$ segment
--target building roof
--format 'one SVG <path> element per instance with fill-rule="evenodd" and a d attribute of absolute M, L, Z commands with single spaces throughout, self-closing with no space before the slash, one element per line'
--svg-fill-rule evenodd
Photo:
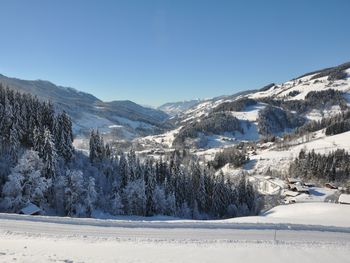
<path fill-rule="evenodd" d="M 20 213 L 28 215 L 31 215 L 41 212 L 41 209 L 39 207 L 32 203 L 29 203 L 29 204 L 20 210 Z"/>
<path fill-rule="evenodd" d="M 343 203 L 350 204 L 350 194 L 341 194 L 339 197 L 338 201 L 339 203 Z"/>
<path fill-rule="evenodd" d="M 292 184 L 295 183 L 299 182 L 300 184 L 301 180 L 297 178 L 287 178 L 287 181 Z"/>
<path fill-rule="evenodd" d="M 309 190 L 309 189 L 300 185 L 296 185 L 296 190 L 299 192 L 308 192 Z"/>
<path fill-rule="evenodd" d="M 336 189 L 337 189 L 337 185 L 334 183 L 329 182 L 331 183 L 326 183 L 325 186 L 329 188 Z"/>
<path fill-rule="evenodd" d="M 285 191 L 285 195 L 288 196 L 296 197 L 297 196 L 301 193 L 293 191 Z"/>

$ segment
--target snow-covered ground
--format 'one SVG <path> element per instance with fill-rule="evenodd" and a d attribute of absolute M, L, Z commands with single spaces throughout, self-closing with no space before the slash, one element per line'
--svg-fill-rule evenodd
<path fill-rule="evenodd" d="M 289 97 L 289 99 L 297 100 L 304 99 L 310 91 L 320 91 L 325 90 L 330 88 L 344 92 L 348 92 L 349 90 L 350 78 L 340 80 L 332 81 L 327 80 L 327 76 L 316 79 L 311 78 L 317 74 L 313 74 L 304 77 L 288 81 L 282 84 L 274 86 L 267 90 L 254 93 L 249 96 L 252 98 L 258 98 L 272 96 L 282 98 L 287 96 L 288 100 L 288 93 L 296 91 L 300 93 L 293 97 Z M 346 69 L 347 74 L 350 74 L 350 69 Z"/>
<path fill-rule="evenodd" d="M 350 206 L 324 203 L 314 204 L 296 204 L 277 207 L 258 217 L 248 217 L 214 221 L 173 220 L 163 221 L 157 219 L 149 221 L 124 219 L 120 220 L 78 219 L 39 216 L 35 217 L 7 214 L 0 214 L 0 262 L 258 262 L 299 262 L 349 262 L 350 250 L 350 224 L 348 220 L 350 213 Z"/>
<path fill-rule="evenodd" d="M 310 139 L 310 141 L 303 141 L 303 138 L 299 138 L 296 140 L 290 143 L 289 147 L 283 148 L 278 148 L 273 144 L 269 147 L 267 149 L 259 150 L 256 155 L 250 155 L 250 161 L 245 168 L 253 174 L 264 174 L 268 168 L 276 170 L 283 172 L 287 170 L 290 164 L 299 154 L 301 150 L 309 151 L 313 150 L 317 153 L 323 154 L 327 154 L 338 149 L 345 149 L 346 151 L 350 151 L 350 142 L 349 140 L 350 132 L 346 132 L 339 134 L 331 136 L 326 136 L 323 131 L 319 131 L 314 133 L 313 138 Z"/>

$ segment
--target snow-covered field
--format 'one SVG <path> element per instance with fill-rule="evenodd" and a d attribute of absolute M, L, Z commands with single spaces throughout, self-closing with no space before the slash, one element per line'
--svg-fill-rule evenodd
<path fill-rule="evenodd" d="M 129 218 L 122 220 L 77 219 L 53 217 L 35 217 L 7 214 L 0 214 L 0 262 L 258 262 L 341 262 L 349 262 L 350 250 L 350 224 L 347 220 L 350 216 L 350 206 L 324 203 L 314 204 L 297 204 L 277 207 L 258 217 L 250 217 L 213 221 L 173 220 L 133 220 Z"/>

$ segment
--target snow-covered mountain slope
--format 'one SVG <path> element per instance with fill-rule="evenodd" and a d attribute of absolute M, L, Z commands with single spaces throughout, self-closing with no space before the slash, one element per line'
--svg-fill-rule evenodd
<path fill-rule="evenodd" d="M 158 107 L 158 110 L 161 110 L 165 112 L 171 116 L 175 116 L 180 114 L 200 103 L 202 101 L 199 99 L 195 99 L 197 100 L 182 101 L 178 102 L 174 102 L 166 103 Z"/>
<path fill-rule="evenodd" d="M 72 88 L 58 86 L 48 81 L 37 80 L 33 81 L 23 80 L 15 78 L 10 78 L 0 74 L 0 83 L 8 87 L 24 93 L 29 93 L 38 97 L 39 99 L 52 101 L 58 110 L 65 110 L 72 118 L 75 132 L 84 132 L 88 131 L 92 128 L 98 128 L 104 131 L 109 131 L 112 129 L 118 129 L 118 134 L 122 137 L 132 138 L 141 135 L 157 133 L 166 127 L 163 122 L 168 118 L 167 114 L 159 110 L 144 107 L 130 101 L 120 101 L 104 102 L 90 94 L 78 91 Z"/>
<path fill-rule="evenodd" d="M 270 88 L 266 90 L 260 91 L 249 95 L 250 98 L 255 98 L 270 97 L 288 100 L 304 100 L 307 94 L 312 91 L 320 91 L 330 89 L 338 90 L 344 92 L 348 93 L 350 89 L 350 78 L 350 64 L 348 64 L 349 68 L 345 69 L 342 72 L 346 75 L 343 75 L 341 79 L 331 79 L 328 75 L 324 76 L 316 73 L 299 78 L 291 80 L 279 85 L 275 85 Z"/>
<path fill-rule="evenodd" d="M 255 141 L 263 137 L 274 135 L 280 135 L 290 132 L 308 122 L 312 120 L 318 120 L 336 115 L 349 109 L 350 87 L 350 63 L 346 63 L 339 66 L 309 73 L 281 84 L 270 84 L 259 90 L 248 91 L 230 96 L 223 96 L 200 102 L 169 120 L 176 128 L 172 133 L 172 140 L 167 139 L 163 147 L 175 147 L 179 141 L 181 146 L 185 145 L 189 147 L 202 148 L 215 148 L 235 144 L 241 141 Z M 230 128 L 233 122 L 239 122 L 235 129 Z M 152 141 L 152 138 L 148 137 L 148 141 Z"/>
<path fill-rule="evenodd" d="M 348 254 L 350 243 L 350 231 L 348 221 L 350 207 L 345 205 L 321 203 L 322 204 L 299 204 L 276 207 L 260 216 L 236 218 L 224 220 L 210 221 L 204 221 L 169 219 L 135 219 L 131 217 L 117 220 L 107 220 L 33 216 L 6 214 L 0 214 L 0 262 L 45 262 L 49 261 L 58 262 L 209 262 L 232 262 L 233 258 L 241 262 L 282 262 L 295 262 L 296 257 L 302 262 L 348 262 Z"/>

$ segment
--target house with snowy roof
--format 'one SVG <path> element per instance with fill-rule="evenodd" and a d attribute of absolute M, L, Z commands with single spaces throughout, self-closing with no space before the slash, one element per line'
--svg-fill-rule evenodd
<path fill-rule="evenodd" d="M 21 214 L 30 215 L 39 215 L 43 212 L 42 211 L 39 207 L 32 203 L 28 203 L 26 206 L 21 209 L 19 213 Z"/>

